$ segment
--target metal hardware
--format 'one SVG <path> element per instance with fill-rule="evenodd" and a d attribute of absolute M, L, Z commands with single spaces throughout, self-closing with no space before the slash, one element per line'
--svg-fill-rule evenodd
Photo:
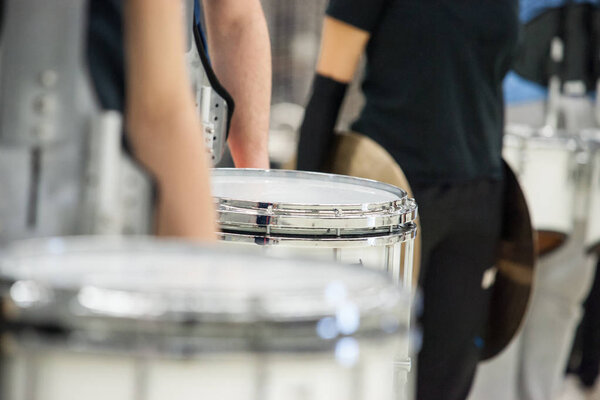
<path fill-rule="evenodd" d="M 220 239 L 226 242 L 248 243 L 248 244 L 266 241 L 270 245 L 276 245 L 313 248 L 329 248 L 333 247 L 342 248 L 359 248 L 367 246 L 387 246 L 410 241 L 415 239 L 417 234 L 417 228 L 415 224 L 409 223 L 402 229 L 388 235 L 344 238 L 337 237 L 332 235 L 328 237 L 302 237 L 278 236 L 274 235 L 262 236 L 236 232 L 219 232 L 218 235 Z"/>

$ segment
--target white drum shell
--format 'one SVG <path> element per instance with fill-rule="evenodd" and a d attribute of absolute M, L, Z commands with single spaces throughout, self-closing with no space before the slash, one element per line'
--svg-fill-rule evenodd
<path fill-rule="evenodd" d="M 264 237 L 235 233 L 220 233 L 219 235 L 224 244 L 233 248 L 241 246 L 272 257 L 289 258 L 300 258 L 324 261 L 333 261 L 348 264 L 362 265 L 369 268 L 388 272 L 396 283 L 401 284 L 407 283 L 406 287 L 411 287 L 414 249 L 414 236 L 416 232 L 416 227 L 404 235 L 399 233 L 387 236 L 379 237 L 339 238 L 335 239 L 327 238 L 275 237 Z"/>
<path fill-rule="evenodd" d="M 252 353 L 209 354 L 193 359 L 164 358 L 95 352 L 83 349 L 40 348 L 35 350 L 30 347 L 11 346 L 11 350 L 3 355 L 2 379 L 5 384 L 2 390 L 2 398 L 9 400 L 122 400 L 143 399 L 148 400 L 181 399 L 266 400 L 296 399 L 313 400 L 348 399 L 397 399 L 393 388 L 405 387 L 409 365 L 394 371 L 391 364 L 382 362 L 397 351 L 397 341 L 383 340 L 378 342 L 360 341 L 360 361 L 352 367 L 341 366 L 332 352 L 318 352 L 260 354 Z"/>
<path fill-rule="evenodd" d="M 506 135 L 503 153 L 504 158 L 515 172 L 519 179 L 529 206 L 533 225 L 536 230 L 562 233 L 568 235 L 572 232 L 574 223 L 575 197 L 575 187 L 574 174 L 576 169 L 575 150 L 568 141 L 554 138 L 534 137 L 522 137 L 510 135 Z"/>

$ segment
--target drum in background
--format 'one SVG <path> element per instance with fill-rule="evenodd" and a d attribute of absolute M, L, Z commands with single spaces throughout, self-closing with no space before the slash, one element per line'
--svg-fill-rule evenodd
<path fill-rule="evenodd" d="M 272 168 L 279 168 L 289 163 L 295 156 L 298 140 L 298 134 L 304 114 L 304 108 L 298 104 L 288 103 L 278 103 L 272 105 L 270 115 L 269 141 L 268 145 L 269 151 L 269 157 Z"/>
<path fill-rule="evenodd" d="M 542 135 L 541 131 L 528 127 L 512 125 L 505 129 L 503 157 L 515 172 L 523 188 L 530 210 L 533 224 L 538 233 L 538 250 L 540 255 L 547 254 L 563 245 L 573 230 L 575 218 L 576 198 L 576 174 L 578 167 L 576 159 L 579 148 L 577 141 L 573 138 L 556 136 L 548 137 Z"/>
<path fill-rule="evenodd" d="M 600 254 L 600 131 L 596 130 L 586 130 L 581 133 L 581 137 L 589 156 L 589 182 L 588 186 L 587 223 L 587 228 L 585 245 L 588 250 Z"/>
<path fill-rule="evenodd" d="M 202 248 L 188 244 L 147 239 L 100 239 L 78 238 L 16 243 L 5 251 L 0 262 L 1 327 L 0 356 L 0 398 L 14 400 L 81 400 L 182 399 L 265 400 L 394 399 L 401 398 L 408 365 L 393 356 L 406 345 L 408 329 L 404 322 L 409 311 L 409 295 L 396 287 L 386 275 L 363 268 L 325 263 L 272 259 Z"/>
<path fill-rule="evenodd" d="M 413 199 L 408 198 L 406 192 L 394 186 L 370 180 L 338 175 L 298 171 L 235 169 L 214 169 L 212 176 L 213 195 L 217 203 L 221 240 L 230 245 L 244 245 L 274 256 L 296 256 L 363 265 L 370 268 L 388 271 L 397 282 L 411 286 L 416 227 L 413 222 L 417 215 L 417 208 Z"/>

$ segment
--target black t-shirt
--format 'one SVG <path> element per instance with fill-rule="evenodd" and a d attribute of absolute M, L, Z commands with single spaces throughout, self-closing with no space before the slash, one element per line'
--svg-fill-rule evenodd
<path fill-rule="evenodd" d="M 373 138 L 388 150 L 402 167 L 410 181 L 421 183 L 462 182 L 483 178 L 502 178 L 501 156 L 503 129 L 503 109 L 502 80 L 509 68 L 518 35 L 518 0 L 330 0 L 327 15 L 372 33 L 367 48 L 367 65 L 362 88 L 367 102 L 352 129 Z"/>
<path fill-rule="evenodd" d="M 125 102 L 125 84 L 123 30 L 123 0 L 90 0 L 89 5 L 89 17 L 86 56 L 92 82 L 102 108 L 124 112 Z"/>

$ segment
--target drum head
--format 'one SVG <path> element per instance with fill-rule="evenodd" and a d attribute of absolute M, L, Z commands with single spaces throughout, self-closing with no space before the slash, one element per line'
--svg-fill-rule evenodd
<path fill-rule="evenodd" d="M 222 169 L 213 171 L 212 190 L 215 197 L 256 203 L 265 202 L 302 206 L 322 206 L 327 205 L 333 208 L 340 206 L 361 206 L 372 204 L 392 203 L 406 197 L 406 193 L 400 189 L 389 185 L 376 185 L 369 181 L 370 185 L 365 185 L 362 179 L 353 180 L 342 176 L 295 171 L 227 170 Z"/>
<path fill-rule="evenodd" d="M 315 325 L 324 318 L 339 318 L 340 307 L 350 307 L 354 314 L 353 334 L 383 332 L 382 321 L 397 321 L 396 329 L 408 311 L 408 294 L 397 289 L 385 275 L 363 268 L 334 264 L 272 259 L 205 248 L 179 242 L 169 242 L 150 239 L 117 239 L 72 238 L 68 239 L 35 240 L 16 243 L 4 251 L 0 260 L 0 294 L 9 312 L 4 316 L 18 323 L 36 325 L 48 323 L 68 329 L 93 329 L 100 321 L 116 331 L 138 333 L 141 327 L 157 332 L 176 332 L 181 336 L 201 336 L 206 332 L 215 332 L 215 326 L 229 325 L 229 329 L 217 333 L 224 338 L 241 334 L 237 326 L 278 326 L 277 335 L 302 336 L 303 332 L 293 328 L 299 323 L 307 324 L 306 335 L 316 335 Z"/>

